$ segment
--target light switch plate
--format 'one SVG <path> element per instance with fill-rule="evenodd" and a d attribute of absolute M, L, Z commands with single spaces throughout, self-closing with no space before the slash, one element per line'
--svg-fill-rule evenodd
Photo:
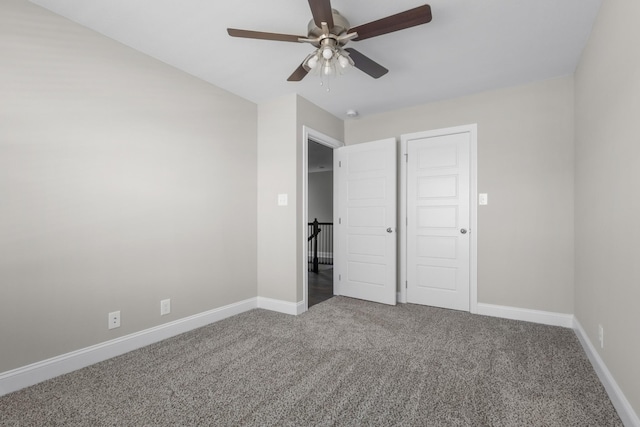
<path fill-rule="evenodd" d="M 288 204 L 288 194 L 278 194 L 278 206 L 287 206 Z"/>
<path fill-rule="evenodd" d="M 488 194 L 486 193 L 480 193 L 479 196 L 479 205 L 487 205 L 488 203 Z"/>

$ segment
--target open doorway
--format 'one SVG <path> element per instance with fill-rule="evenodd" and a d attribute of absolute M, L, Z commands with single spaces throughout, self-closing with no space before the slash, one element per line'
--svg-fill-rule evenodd
<path fill-rule="evenodd" d="M 344 146 L 344 143 L 332 137 L 304 125 L 302 128 L 303 137 L 301 140 L 301 148 L 302 154 L 301 158 L 302 180 L 302 195 L 299 207 L 301 214 L 299 218 L 300 231 L 299 252 L 302 256 L 299 259 L 301 263 L 298 271 L 302 273 L 302 287 L 303 299 L 299 313 L 306 311 L 311 305 L 309 297 L 309 232 L 309 222 L 313 223 L 315 217 L 311 217 L 309 213 L 309 189 L 308 187 L 309 175 L 308 171 L 310 163 L 309 158 L 309 152 L 310 142 L 314 144 L 318 144 L 329 150 L 332 159 L 335 163 L 334 150 Z M 331 170 L 332 180 L 335 173 L 335 166 L 333 162 L 326 163 L 326 158 L 323 171 Z M 333 277 L 332 290 L 331 295 L 339 295 L 339 282 Z M 337 193 L 335 186 L 331 188 L 331 204 L 335 205 L 334 199 Z M 328 222 L 335 223 L 336 214 L 334 209 Z M 334 276 L 332 265 L 324 270 L 330 270 L 331 275 Z M 334 248 L 332 246 L 331 256 L 333 262 Z M 312 149 L 317 147 L 312 144 Z M 315 154 L 311 154 L 312 159 Z M 330 274 L 327 271 L 325 275 Z"/>
<path fill-rule="evenodd" d="M 308 308 L 334 296 L 333 283 L 333 250 L 334 246 L 333 237 L 333 148 L 308 139 L 307 190 L 307 258 Z"/>

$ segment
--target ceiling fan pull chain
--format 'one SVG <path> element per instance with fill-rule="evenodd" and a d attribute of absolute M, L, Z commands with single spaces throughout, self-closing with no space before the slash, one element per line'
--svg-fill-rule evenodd
<path fill-rule="evenodd" d="M 329 76 L 325 76 L 323 73 L 321 73 L 320 76 L 320 86 L 326 87 L 325 88 L 326 92 L 330 93 L 330 85 Z M 325 82 L 325 78 L 326 77 L 326 85 Z"/>

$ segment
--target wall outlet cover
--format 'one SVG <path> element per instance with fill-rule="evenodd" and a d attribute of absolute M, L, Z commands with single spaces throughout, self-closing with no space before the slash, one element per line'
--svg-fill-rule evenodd
<path fill-rule="evenodd" d="M 598 326 L 598 337 L 600 345 L 600 348 L 604 348 L 604 332 L 603 327 L 600 323 Z"/>
<path fill-rule="evenodd" d="M 120 311 L 116 311 L 114 312 L 110 312 L 108 315 L 108 329 L 114 329 L 120 327 Z"/>
<path fill-rule="evenodd" d="M 164 299 L 166 300 L 162 300 L 160 304 L 161 306 L 161 315 L 165 315 L 170 314 L 171 310 L 171 303 L 170 299 Z"/>

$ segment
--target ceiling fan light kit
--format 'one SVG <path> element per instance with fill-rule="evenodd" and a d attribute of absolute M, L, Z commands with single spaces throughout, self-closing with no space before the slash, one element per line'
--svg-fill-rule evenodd
<path fill-rule="evenodd" d="M 307 37 L 227 28 L 228 34 L 233 37 L 238 37 L 279 41 L 309 43 L 316 49 L 307 56 L 297 69 L 289 76 L 288 81 L 301 81 L 309 72 L 321 76 L 321 84 L 326 86 L 329 91 L 328 79 L 337 75 L 342 74 L 354 66 L 375 79 L 380 78 L 388 72 L 386 68 L 354 49 L 343 47 L 351 40 L 358 41 L 430 22 L 432 18 L 430 6 L 424 5 L 356 27 L 351 27 L 348 21 L 339 12 L 332 8 L 330 0 L 308 0 L 313 18 L 309 23 Z"/>
<path fill-rule="evenodd" d="M 303 61 L 302 65 L 308 72 L 320 76 L 320 84 L 326 87 L 326 91 L 330 91 L 329 79 L 335 76 L 343 74 L 354 66 L 354 62 L 350 57 L 349 53 L 341 48 L 339 44 L 330 38 L 324 38 L 321 42 L 319 47 Z"/>

